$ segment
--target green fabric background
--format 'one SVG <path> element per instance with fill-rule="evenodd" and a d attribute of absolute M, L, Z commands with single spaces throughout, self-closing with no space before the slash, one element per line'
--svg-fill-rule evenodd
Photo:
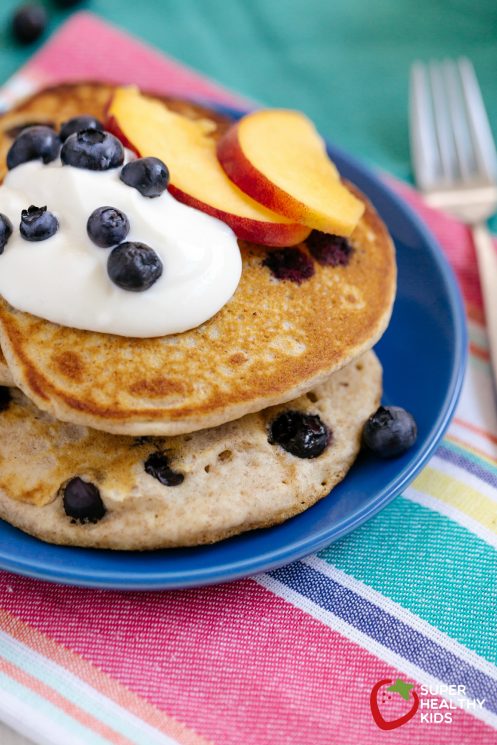
<path fill-rule="evenodd" d="M 497 0 L 87 0 L 78 6 L 94 12 L 232 88 L 267 104 L 300 108 L 310 115 L 323 133 L 336 143 L 369 162 L 380 166 L 403 178 L 410 177 L 407 125 L 407 86 L 409 66 L 413 60 L 465 54 L 470 57 L 476 66 L 494 129 L 497 135 Z M 9 37 L 9 18 L 20 0 L 0 0 L 0 80 L 6 80 L 38 46 L 20 47 Z M 55 1 L 44 0 L 51 17 L 49 31 L 54 30 L 70 13 L 56 9 Z"/>

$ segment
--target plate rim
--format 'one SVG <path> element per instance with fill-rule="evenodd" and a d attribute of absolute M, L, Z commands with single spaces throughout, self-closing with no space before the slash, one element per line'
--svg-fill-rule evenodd
<path fill-rule="evenodd" d="M 466 315 L 463 301 L 456 277 L 436 238 L 409 204 L 389 186 L 377 172 L 345 151 L 327 142 L 327 147 L 334 157 L 344 160 L 351 169 L 357 171 L 394 206 L 414 228 L 424 245 L 428 247 L 447 288 L 447 299 L 455 326 L 454 349 L 454 362 L 444 399 L 434 423 L 425 437 L 424 445 L 415 460 L 408 464 L 369 501 L 364 506 L 341 521 L 338 526 L 334 523 L 303 541 L 296 539 L 272 551 L 254 555 L 246 559 L 196 570 L 195 574 L 168 570 L 140 572 L 126 569 L 122 574 L 117 574 L 115 569 L 89 573 L 60 565 L 55 567 L 23 560 L 23 557 L 12 558 L 3 554 L 0 546 L 0 568 L 17 574 L 58 584 L 100 589 L 142 591 L 183 589 L 224 583 L 266 572 L 320 550 L 346 535 L 371 518 L 398 496 L 424 467 L 445 434 L 461 394 L 467 362 L 467 336 Z M 204 103 L 219 112 L 238 118 L 249 111 L 203 100 L 195 99 L 195 103 Z"/>

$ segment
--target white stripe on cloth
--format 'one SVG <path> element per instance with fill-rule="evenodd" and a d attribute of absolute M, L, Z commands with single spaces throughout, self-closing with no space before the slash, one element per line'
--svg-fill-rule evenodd
<path fill-rule="evenodd" d="M 27 702 L 24 698 L 7 691 L 0 685 L 0 719 L 12 729 L 38 745 L 88 745 L 87 738 L 82 739 L 72 732 L 68 735 L 67 728 L 57 723 L 52 717 L 48 717 L 38 709 L 34 712 L 31 702 Z"/>
<path fill-rule="evenodd" d="M 40 81 L 26 72 L 20 72 L 12 77 L 5 85 L 0 88 L 0 114 L 6 111 L 22 99 L 31 95 L 37 91 L 40 87 Z"/>

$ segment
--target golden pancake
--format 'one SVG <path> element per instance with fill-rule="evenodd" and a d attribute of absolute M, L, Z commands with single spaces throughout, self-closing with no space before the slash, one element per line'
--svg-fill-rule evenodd
<path fill-rule="evenodd" d="M 34 536 L 54 543 L 99 548 L 139 550 L 210 543 L 248 530 L 277 524 L 305 510 L 327 494 L 345 476 L 359 451 L 362 428 L 369 415 L 377 408 L 381 394 L 381 367 L 374 354 L 369 352 L 296 401 L 251 415 L 209 430 L 171 438 L 136 438 L 113 435 L 83 427 L 59 422 L 41 412 L 17 389 L 13 389 L 10 403 L 3 398 L 0 414 L 0 517 Z M 329 444 L 318 457 L 303 459 L 268 441 L 268 428 L 278 415 L 287 410 L 299 411 L 319 416 L 332 433 Z M 76 521 L 65 513 L 63 497 L 67 482 L 78 477 L 97 488 L 103 504 L 96 523 Z M 165 454 L 179 484 L 168 487 L 144 469 L 150 455 Z"/>
<path fill-rule="evenodd" d="M 249 413 L 296 398 L 372 347 L 388 325 L 395 292 L 396 272 L 393 245 L 385 227 L 371 205 L 364 199 L 367 211 L 350 239 L 353 250 L 348 265 L 326 266 L 311 258 L 314 274 L 300 283 L 276 279 L 264 262 L 271 254 L 271 249 L 242 242 L 243 270 L 241 281 L 232 299 L 211 319 L 193 330 L 167 337 L 148 339 L 133 339 L 63 327 L 9 307 L 5 301 L 0 302 L 0 342 L 15 383 L 43 410 L 62 420 L 118 434 L 143 435 L 173 435 L 216 426 Z M 1 143 L 3 157 L 11 141 L 10 134 L 25 122 L 52 122 L 56 125 L 71 116 L 88 113 L 105 119 L 105 108 L 112 88 L 98 84 L 66 85 L 40 93 L 0 119 Z M 230 121 L 194 104 L 168 101 L 168 105 L 188 115 L 213 118 L 220 134 Z M 306 243 L 298 248 L 309 257 Z"/>

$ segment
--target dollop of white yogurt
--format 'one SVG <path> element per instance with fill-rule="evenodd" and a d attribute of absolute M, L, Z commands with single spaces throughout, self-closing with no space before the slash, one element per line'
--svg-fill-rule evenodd
<path fill-rule="evenodd" d="M 64 326 L 131 337 L 154 337 L 182 332 L 200 325 L 218 312 L 233 295 L 241 277 L 241 257 L 236 238 L 231 229 L 221 221 L 175 200 L 167 191 L 157 198 L 145 198 L 135 189 L 119 181 L 120 168 L 99 172 L 64 166 L 59 159 L 47 165 L 39 161 L 31 161 L 9 171 L 0 190 L 0 209 L 12 222 L 14 230 L 0 258 L 0 294 L 15 308 Z M 95 209 L 104 206 L 114 207 L 125 213 L 130 223 L 130 230 L 125 240 L 145 243 L 156 251 L 163 264 L 163 274 L 147 291 L 131 292 L 117 287 L 107 275 L 107 261 L 111 250 L 97 247 L 87 235 L 87 220 Z M 30 242 L 22 238 L 19 231 L 22 210 L 32 205 L 45 206 L 57 216 L 60 227 L 55 235 L 43 241 Z"/>

